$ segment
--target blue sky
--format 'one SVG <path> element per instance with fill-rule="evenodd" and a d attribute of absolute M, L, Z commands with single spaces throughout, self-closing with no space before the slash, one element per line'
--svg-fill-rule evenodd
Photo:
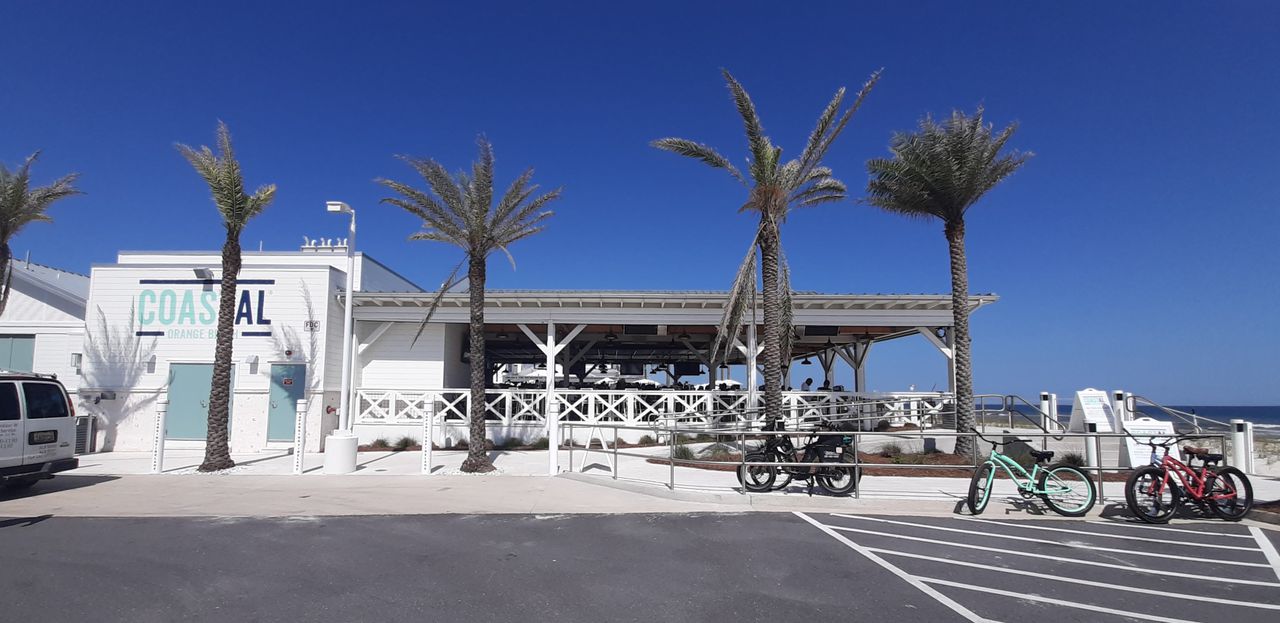
<path fill-rule="evenodd" d="M 1021 122 L 1014 145 L 1038 156 L 970 213 L 968 231 L 971 289 L 1003 296 L 973 317 L 977 391 L 1032 395 L 1041 389 L 1124 388 L 1170 404 L 1280 404 L 1276 365 L 1280 211 L 1274 190 L 1280 164 L 1280 8 L 1272 3 L 891 3 L 643 3 L 295 3 L 290 7 L 259 3 L 7 2 L 0 56 L 7 60 L 0 96 L 0 159 L 12 166 L 35 149 L 45 150 L 36 172 L 40 181 L 78 170 L 86 195 L 57 205 L 52 225 L 33 225 L 12 243 L 17 255 L 77 271 L 112 260 L 117 249 L 215 249 L 224 235 L 202 183 L 173 149 L 173 143 L 209 144 L 217 118 L 230 123 L 250 184 L 278 183 L 278 201 L 243 234 L 245 248 L 294 249 L 307 236 L 341 236 L 344 224 L 322 212 L 325 199 L 343 199 L 361 211 L 361 248 L 423 284 L 437 283 L 460 257 L 454 248 L 404 240 L 416 227 L 414 219 L 376 201 L 384 195 L 374 177 L 411 178 L 394 154 L 432 156 L 454 169 L 471 162 L 476 134 L 484 131 L 497 147 L 500 183 L 532 164 L 541 184 L 566 188 L 547 233 L 516 245 L 518 271 L 498 257 L 491 264 L 491 288 L 726 289 L 752 231 L 752 218 L 735 213 L 744 192 L 724 174 L 646 146 L 660 136 L 694 137 L 741 159 L 744 139 L 717 69 L 729 67 L 750 90 L 775 141 L 795 152 L 835 87 L 855 87 L 882 66 L 884 77 L 827 161 L 855 191 L 865 187 L 865 159 L 884 154 L 892 131 L 912 128 L 921 115 L 984 105 L 994 123 Z M 797 288 L 833 292 L 948 292 L 947 255 L 940 224 L 904 220 L 849 201 L 795 213 L 783 230 Z M 884 390 L 945 385 L 943 360 L 921 338 L 877 347 L 871 355 L 870 386 Z"/>

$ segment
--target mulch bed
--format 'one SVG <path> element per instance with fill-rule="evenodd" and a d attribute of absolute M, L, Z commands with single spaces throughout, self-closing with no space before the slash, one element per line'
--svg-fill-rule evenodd
<path fill-rule="evenodd" d="M 859 452 L 859 462 L 865 465 L 879 465 L 894 464 L 894 459 L 898 458 L 904 464 L 940 465 L 957 466 L 953 468 L 914 468 L 910 467 L 890 468 L 863 467 L 863 475 L 876 476 L 930 477 L 948 477 L 971 478 L 973 474 L 972 461 L 964 457 L 948 453 L 904 454 L 897 457 L 886 457 L 879 454 Z M 675 465 L 713 471 L 736 471 L 738 465 L 709 464 L 704 462 L 675 459 Z M 1128 476 L 1128 472 L 1104 472 L 1104 482 L 1125 482 Z M 670 466 L 671 460 L 664 457 L 647 458 L 648 463 Z M 722 459 L 728 461 L 738 461 L 741 457 L 736 452 Z M 1002 469 L 997 472 L 997 478 L 1008 478 Z M 1085 470 L 1089 476 L 1093 476 L 1092 470 Z"/>

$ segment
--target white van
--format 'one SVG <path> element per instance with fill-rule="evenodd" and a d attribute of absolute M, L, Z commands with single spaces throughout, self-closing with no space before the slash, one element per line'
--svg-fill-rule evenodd
<path fill-rule="evenodd" d="M 78 459 L 74 457 L 74 406 L 63 385 L 54 376 L 0 370 L 0 485 L 7 489 L 24 489 L 43 479 L 52 478 L 54 473 L 78 468 Z"/>

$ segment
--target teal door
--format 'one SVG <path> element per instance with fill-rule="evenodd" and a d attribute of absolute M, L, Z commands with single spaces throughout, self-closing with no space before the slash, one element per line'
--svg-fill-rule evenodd
<path fill-rule="evenodd" d="M 26 335 L 0 335 L 0 369 L 21 372 L 33 372 L 35 336 Z"/>
<path fill-rule="evenodd" d="M 208 403 L 212 382 L 213 365 L 200 363 L 190 364 L 176 364 L 170 364 L 169 388 L 168 392 L 169 404 L 166 422 L 166 438 L 177 440 L 203 440 L 207 439 Z M 234 367 L 232 377 L 234 380 Z"/>
<path fill-rule="evenodd" d="M 268 428 L 268 441 L 294 442 L 297 401 L 304 398 L 306 378 L 306 369 L 304 364 L 272 364 L 271 369 L 271 383 L 269 397 Z"/>

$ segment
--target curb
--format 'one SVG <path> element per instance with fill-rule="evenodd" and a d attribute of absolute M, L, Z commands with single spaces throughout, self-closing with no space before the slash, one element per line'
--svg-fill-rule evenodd
<path fill-rule="evenodd" d="M 571 472 L 563 472 L 555 477 L 649 496 L 662 499 L 696 503 L 707 503 L 750 508 L 752 503 L 749 495 L 716 493 L 712 492 L 675 491 L 662 487 L 615 480 Z"/>
<path fill-rule="evenodd" d="M 1267 510 L 1253 509 L 1245 519 L 1275 525 L 1280 525 L 1280 512 Z"/>

